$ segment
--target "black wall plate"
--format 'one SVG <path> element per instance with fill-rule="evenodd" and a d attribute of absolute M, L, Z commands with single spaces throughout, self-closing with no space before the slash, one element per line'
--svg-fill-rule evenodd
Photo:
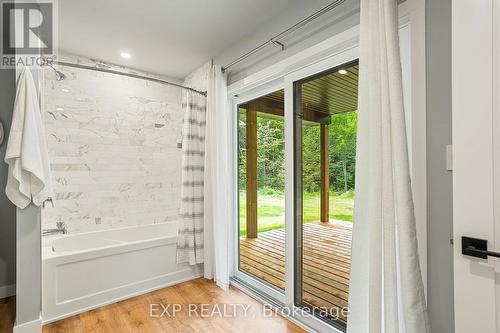
<path fill-rule="evenodd" d="M 487 240 L 468 237 L 463 236 L 462 239 L 462 254 L 474 257 L 485 259 L 487 259 L 487 255 L 485 254 L 479 253 L 474 251 L 469 248 L 472 247 L 477 250 L 487 251 Z"/>

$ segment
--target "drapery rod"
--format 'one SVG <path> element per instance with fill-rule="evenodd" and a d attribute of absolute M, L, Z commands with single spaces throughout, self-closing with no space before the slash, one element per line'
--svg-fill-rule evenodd
<path fill-rule="evenodd" d="M 68 62 L 56 61 L 55 60 L 51 63 L 64 66 L 77 68 L 97 71 L 107 73 L 120 75 L 138 79 L 142 79 L 164 84 L 175 86 L 180 88 L 189 90 L 205 96 L 207 95 L 206 91 L 201 91 L 188 87 L 175 83 L 155 78 L 148 77 L 136 74 L 130 73 L 126 73 L 109 69 L 98 67 L 89 66 L 78 64 L 70 63 Z"/>
<path fill-rule="evenodd" d="M 284 51 L 285 45 L 278 40 L 283 38 L 306 25 L 307 24 L 345 2 L 345 0 L 336 0 L 318 11 L 309 16 L 292 26 L 271 38 L 267 41 L 261 44 L 250 51 L 244 54 L 228 64 L 222 68 L 222 72 L 224 72 L 231 67 L 239 63 L 269 45 L 276 45 L 280 47 Z"/>

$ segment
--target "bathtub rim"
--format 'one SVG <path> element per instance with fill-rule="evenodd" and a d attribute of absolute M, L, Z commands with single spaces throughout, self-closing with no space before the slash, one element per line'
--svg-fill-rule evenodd
<path fill-rule="evenodd" d="M 57 258 L 63 259 L 69 257 L 81 257 L 80 261 L 93 257 L 88 254 L 96 254 L 102 251 L 110 254 L 108 255 L 119 253 L 115 250 L 129 246 L 134 250 L 143 247 L 139 245 L 149 242 L 155 242 L 159 245 L 176 243 L 178 235 L 178 221 L 168 221 L 170 222 L 155 223 L 140 225 L 90 231 L 81 233 L 53 236 L 45 236 L 45 244 L 42 236 L 42 262 L 46 260 L 53 260 Z M 165 225 L 167 224 L 176 224 L 176 229 L 175 234 L 158 237 L 137 240 L 135 241 L 123 241 L 118 244 L 115 244 L 74 251 L 67 251 L 55 252 L 53 249 L 53 242 L 62 239 L 66 239 L 83 235 L 89 235 L 112 231 L 116 231 L 130 229 L 161 225 Z M 105 251 L 109 249 L 111 251 Z"/>

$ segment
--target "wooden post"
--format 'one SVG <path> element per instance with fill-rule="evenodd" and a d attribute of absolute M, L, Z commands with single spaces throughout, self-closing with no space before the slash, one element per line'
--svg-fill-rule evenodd
<path fill-rule="evenodd" d="M 246 139 L 246 163 L 247 171 L 246 200 L 246 230 L 247 238 L 257 238 L 257 112 L 248 107 L 246 115 L 247 116 Z"/>
<path fill-rule="evenodd" d="M 320 139 L 321 161 L 320 167 L 321 169 L 321 188 L 320 211 L 320 221 L 323 223 L 329 223 L 329 127 L 325 124 L 320 124 Z"/>

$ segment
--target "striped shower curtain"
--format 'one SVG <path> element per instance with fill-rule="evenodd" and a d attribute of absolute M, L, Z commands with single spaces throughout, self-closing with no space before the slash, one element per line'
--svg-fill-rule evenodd
<path fill-rule="evenodd" d="M 203 263 L 204 255 L 204 236 L 203 232 L 204 222 L 204 166 L 205 144 L 206 108 L 206 97 L 196 92 L 188 91 L 184 91 L 183 109 L 184 115 L 182 133 L 182 179 L 180 213 L 180 218 L 177 248 L 177 263 L 184 263 L 188 262 L 191 265 Z"/>

